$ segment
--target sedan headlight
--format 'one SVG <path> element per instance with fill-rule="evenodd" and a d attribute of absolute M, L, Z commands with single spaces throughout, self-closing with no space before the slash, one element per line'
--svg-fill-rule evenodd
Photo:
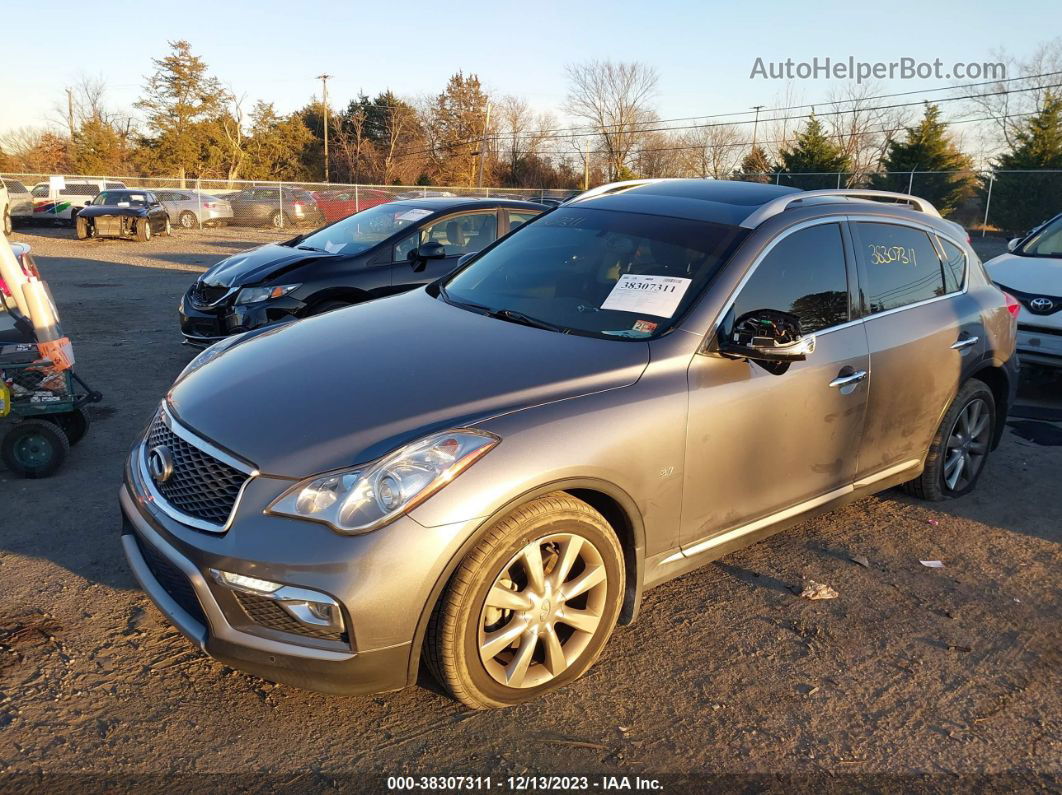
<path fill-rule="evenodd" d="M 268 508 L 271 513 L 322 522 L 344 534 L 360 534 L 376 529 L 392 521 L 432 495 L 499 443 L 500 439 L 493 434 L 476 430 L 456 430 L 430 436 L 401 448 L 387 457 L 364 467 L 330 473 L 303 481 L 285 493 Z"/>
<path fill-rule="evenodd" d="M 279 298 L 286 295 L 300 286 L 300 284 L 287 285 L 268 287 L 258 287 L 241 289 L 236 300 L 236 304 L 249 304 Z"/>

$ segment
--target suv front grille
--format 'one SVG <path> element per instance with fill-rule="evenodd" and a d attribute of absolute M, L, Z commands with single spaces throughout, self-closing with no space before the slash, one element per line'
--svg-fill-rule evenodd
<path fill-rule="evenodd" d="M 184 573 L 160 553 L 134 533 L 134 537 L 148 567 L 154 577 L 170 597 L 193 618 L 205 627 L 207 626 L 206 618 L 191 583 Z"/>
<path fill-rule="evenodd" d="M 225 525 L 234 507 L 240 492 L 249 475 L 230 466 L 183 439 L 168 427 L 160 411 L 153 423 L 146 438 L 143 453 L 146 458 L 155 447 L 164 446 L 169 450 L 173 464 L 173 474 L 165 481 L 153 485 L 167 503 L 183 514 L 216 525 L 219 529 Z"/>
<path fill-rule="evenodd" d="M 346 633 L 324 630 L 317 630 L 301 623 L 288 614 L 276 601 L 240 591 L 233 591 L 240 605 L 251 620 L 260 625 L 278 631 L 315 638 L 343 642 L 347 641 Z"/>

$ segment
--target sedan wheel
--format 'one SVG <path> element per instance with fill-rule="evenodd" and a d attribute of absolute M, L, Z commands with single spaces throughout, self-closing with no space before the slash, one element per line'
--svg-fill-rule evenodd
<path fill-rule="evenodd" d="M 623 601 L 625 572 L 621 547 L 609 523 L 591 506 L 565 493 L 554 493 L 528 503 L 495 524 L 455 572 L 432 617 L 425 649 L 426 661 L 436 676 L 458 700 L 473 708 L 501 707 L 519 703 L 571 682 L 588 669 L 600 654 L 616 623 Z"/>
<path fill-rule="evenodd" d="M 194 229 L 198 225 L 196 217 L 191 211 L 183 211 L 178 218 L 179 225 L 184 229 Z"/>
<path fill-rule="evenodd" d="M 954 424 L 948 439 L 943 471 L 945 483 L 949 489 L 954 491 L 963 489 L 971 483 L 979 473 L 988 451 L 991 430 L 990 423 L 990 413 L 984 400 L 977 398 L 964 405 Z"/>

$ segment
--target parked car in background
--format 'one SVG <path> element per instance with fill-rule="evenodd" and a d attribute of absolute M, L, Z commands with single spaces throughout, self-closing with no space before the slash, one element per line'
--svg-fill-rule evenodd
<path fill-rule="evenodd" d="M 29 190 L 20 180 L 5 178 L 1 181 L 8 194 L 8 209 L 4 224 L 5 233 L 10 233 L 10 228 L 26 222 L 32 220 L 34 208 L 33 197 Z"/>
<path fill-rule="evenodd" d="M 271 226 L 277 228 L 293 227 L 302 225 L 317 226 L 325 223 L 325 217 L 309 191 L 299 188 L 285 186 L 282 191 L 277 187 L 253 187 L 223 196 L 229 202 L 233 215 L 232 223 L 249 226 Z"/>
<path fill-rule="evenodd" d="M 900 484 L 924 500 L 957 498 L 973 490 L 1001 436 L 1018 381 L 1012 301 L 990 281 L 968 243 L 922 199 L 868 191 L 798 191 L 780 186 L 713 180 L 653 180 L 602 186 L 532 221 L 426 288 L 222 341 L 193 360 L 171 388 L 127 462 L 121 496 L 124 553 L 141 585 L 173 624 L 222 663 L 292 685 L 348 694 L 397 689 L 416 681 L 422 661 L 453 696 L 472 708 L 503 707 L 542 696 L 580 677 L 601 654 L 617 623 L 635 620 L 644 591 L 830 508 Z M 362 216 L 398 220 L 384 204 L 305 238 L 321 248 L 350 239 Z"/>
<path fill-rule="evenodd" d="M 326 222 L 333 222 L 349 216 L 360 211 L 395 200 L 396 195 L 385 190 L 359 187 L 350 189 L 323 191 L 317 191 L 312 194 Z"/>
<path fill-rule="evenodd" d="M 88 204 L 104 190 L 121 189 L 126 187 L 123 182 L 98 179 L 80 178 L 66 180 L 64 187 L 58 191 L 52 189 L 49 182 L 38 182 L 31 191 L 34 204 L 32 219 L 37 222 L 47 222 L 64 221 L 72 224 L 75 211 Z"/>
<path fill-rule="evenodd" d="M 985 264 L 989 274 L 997 285 L 1017 298 L 1021 305 L 1018 321 L 1017 347 L 1023 363 L 1062 369 L 1062 213 L 1037 227 L 1027 236 L 1010 241 L 1007 253 L 994 258 Z"/>
<path fill-rule="evenodd" d="M 11 213 L 9 196 L 6 184 L 0 181 L 0 233 L 7 235 L 11 234 L 13 227 Z"/>
<path fill-rule="evenodd" d="M 135 239 L 145 243 L 155 234 L 168 234 L 170 230 L 170 218 L 152 191 L 134 190 L 107 190 L 97 195 L 89 204 L 75 213 L 76 235 L 78 239 L 110 237 Z"/>
<path fill-rule="evenodd" d="M 228 224 L 233 218 L 232 208 L 228 201 L 212 195 L 192 190 L 175 190 L 165 189 L 154 191 L 156 198 L 161 202 L 173 225 L 186 229 L 194 229 L 206 226 L 220 226 Z"/>
<path fill-rule="evenodd" d="M 535 217 L 545 209 L 539 205 L 509 200 L 455 199 L 409 200 L 382 204 L 283 243 L 265 245 L 222 260 L 197 279 L 184 296 L 179 309 L 181 331 L 189 344 L 208 345 L 226 336 L 284 320 L 308 316 L 406 290 L 435 280 L 455 269 L 461 256 L 482 250 L 513 228 Z"/>

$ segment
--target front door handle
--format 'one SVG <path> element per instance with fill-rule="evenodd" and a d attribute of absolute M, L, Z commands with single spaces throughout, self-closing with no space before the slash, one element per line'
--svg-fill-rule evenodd
<path fill-rule="evenodd" d="M 867 372 L 864 370 L 859 370 L 844 374 L 840 374 L 828 384 L 833 388 L 838 388 L 858 383 L 867 377 Z"/>
<path fill-rule="evenodd" d="M 962 337 L 950 346 L 951 349 L 958 350 L 974 345 L 979 341 L 979 337 L 966 335 Z"/>

